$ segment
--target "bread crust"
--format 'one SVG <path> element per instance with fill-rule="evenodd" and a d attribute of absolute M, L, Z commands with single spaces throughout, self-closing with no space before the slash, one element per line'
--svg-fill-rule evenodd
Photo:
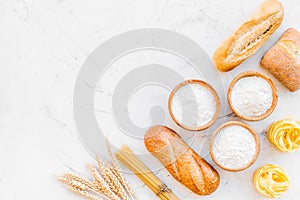
<path fill-rule="evenodd" d="M 218 187 L 220 182 L 220 178 L 218 172 L 209 164 L 195 152 L 172 130 L 165 126 L 158 126 L 158 125 L 150 128 L 146 133 L 144 138 L 144 142 L 147 150 L 159 160 L 171 174 L 174 178 L 195 193 L 199 195 L 208 195 L 214 192 Z"/>
<path fill-rule="evenodd" d="M 296 30 L 292 28 L 288 28 L 283 34 L 276 44 L 266 52 L 262 59 L 260 63 L 261 67 L 266 69 L 275 77 L 288 89 L 292 92 L 297 91 L 300 87 L 300 33 Z"/>
<path fill-rule="evenodd" d="M 224 72 L 231 70 L 242 63 L 246 59 L 252 55 L 268 40 L 270 36 L 280 25 L 283 19 L 284 14 L 284 10 L 282 4 L 276 0 L 265 0 L 256 10 L 253 14 L 250 19 L 243 23 L 230 37 L 225 40 L 215 52 L 213 56 L 213 60 L 217 69 Z"/>

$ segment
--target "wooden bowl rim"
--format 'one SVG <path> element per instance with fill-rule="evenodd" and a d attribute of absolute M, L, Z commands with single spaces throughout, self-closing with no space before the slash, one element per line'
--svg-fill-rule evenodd
<path fill-rule="evenodd" d="M 273 112 L 277 104 L 278 98 L 277 90 L 275 85 L 271 78 L 264 74 L 260 72 L 254 71 L 247 71 L 238 75 L 234 78 L 230 84 L 227 94 L 228 103 L 232 111 L 240 118 L 247 121 L 259 121 L 266 118 L 267 117 Z M 272 96 L 273 100 L 271 105 L 269 109 L 263 114 L 259 116 L 245 116 L 241 114 L 238 112 L 237 111 L 232 104 L 231 100 L 231 96 L 232 90 L 235 84 L 241 79 L 247 77 L 251 77 L 254 76 L 262 78 L 268 82 L 272 90 Z"/>
<path fill-rule="evenodd" d="M 193 79 L 189 79 L 191 80 L 187 80 L 180 83 L 172 90 L 169 96 L 168 105 L 168 107 L 169 113 L 174 122 L 179 126 L 185 129 L 185 130 L 194 131 L 200 131 L 208 128 L 209 127 L 216 121 L 220 111 L 220 100 L 218 95 L 214 88 L 206 82 L 201 80 Z M 207 123 L 201 126 L 199 126 L 196 128 L 192 128 L 184 125 L 174 116 L 172 108 L 172 101 L 175 94 L 178 90 L 178 89 L 187 84 L 198 84 L 204 87 L 210 91 L 213 95 L 216 103 L 216 109 L 215 114 L 211 120 Z"/>
<path fill-rule="evenodd" d="M 214 162 L 221 168 L 227 171 L 234 172 L 236 172 L 244 170 L 248 168 L 257 160 L 260 150 L 260 142 L 257 134 L 252 127 L 245 123 L 237 121 L 231 121 L 227 122 L 218 127 L 213 134 L 210 140 L 210 143 L 209 148 L 211 157 Z M 256 149 L 255 154 L 254 154 L 252 159 L 248 164 L 243 167 L 232 169 L 234 168 L 228 168 L 222 165 L 216 158 L 213 152 L 213 147 L 215 138 L 223 128 L 230 126 L 232 126 L 235 125 L 241 126 L 245 128 L 251 133 L 255 140 L 256 145 Z"/>

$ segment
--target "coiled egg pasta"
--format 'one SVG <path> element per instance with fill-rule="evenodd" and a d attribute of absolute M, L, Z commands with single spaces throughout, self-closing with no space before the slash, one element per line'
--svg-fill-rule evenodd
<path fill-rule="evenodd" d="M 294 119 L 284 119 L 277 121 L 272 124 L 268 127 L 267 136 L 269 140 L 275 147 L 281 151 L 286 152 L 291 152 L 299 148 L 300 148 L 300 122 Z"/>
<path fill-rule="evenodd" d="M 290 185 L 290 182 L 288 177 L 285 171 L 281 168 L 275 165 L 271 164 L 266 164 L 256 170 L 253 176 L 253 182 L 255 187 L 257 191 L 266 197 L 271 198 L 276 198 L 280 196 L 287 191 Z"/>

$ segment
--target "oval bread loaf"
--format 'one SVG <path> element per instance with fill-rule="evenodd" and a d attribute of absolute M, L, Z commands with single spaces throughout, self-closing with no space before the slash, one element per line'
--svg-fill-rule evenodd
<path fill-rule="evenodd" d="M 147 150 L 159 160 L 171 174 L 174 178 L 195 193 L 199 195 L 208 195 L 214 192 L 218 187 L 220 182 L 220 178 L 218 172 L 209 164 L 195 152 L 172 130 L 165 126 L 152 126 L 146 133 L 144 138 L 144 142 Z"/>
<path fill-rule="evenodd" d="M 256 10 L 253 14 L 251 18 L 240 26 L 229 38 L 227 38 L 215 52 L 213 56 L 213 59 L 216 66 L 220 71 L 228 71 L 232 69 L 241 64 L 244 60 L 248 58 L 256 52 L 265 42 L 270 36 L 280 25 L 283 19 L 284 11 L 281 3 L 276 0 L 265 0 Z"/>
<path fill-rule="evenodd" d="M 269 49 L 263 57 L 260 63 L 261 67 L 266 69 L 275 77 L 288 89 L 292 92 L 297 91 L 300 87 L 300 33 L 296 30 L 292 28 L 288 28 L 284 33 L 279 40 L 273 47 Z"/>

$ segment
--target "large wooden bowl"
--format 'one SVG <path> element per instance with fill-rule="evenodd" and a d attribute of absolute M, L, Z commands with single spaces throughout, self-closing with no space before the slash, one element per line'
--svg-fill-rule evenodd
<path fill-rule="evenodd" d="M 226 123 L 225 123 L 216 129 L 216 130 L 213 134 L 210 140 L 210 147 L 209 145 L 210 153 L 211 157 L 214 162 L 221 168 L 228 171 L 234 172 L 241 171 L 248 168 L 249 167 L 256 161 L 260 151 L 260 142 L 258 137 L 255 131 L 248 125 L 244 123 L 237 121 L 231 121 Z M 246 165 L 240 168 L 234 168 L 236 169 L 230 168 L 228 168 L 222 165 L 216 158 L 213 152 L 213 148 L 214 142 L 216 137 L 222 129 L 229 126 L 232 126 L 235 125 L 241 126 L 245 128 L 251 133 L 254 138 L 256 144 L 256 148 L 255 153 L 251 161 Z"/>
<path fill-rule="evenodd" d="M 259 72 L 255 71 L 246 71 L 236 76 L 230 84 L 227 95 L 228 102 L 231 109 L 239 118 L 249 121 L 258 121 L 263 119 L 269 116 L 274 110 L 277 104 L 278 98 L 277 90 L 275 85 L 273 81 L 267 76 Z M 272 90 L 272 97 L 273 99 L 272 104 L 268 110 L 263 114 L 259 116 L 245 116 L 241 114 L 238 112 L 237 111 L 232 104 L 231 97 L 232 90 L 235 84 L 241 79 L 247 77 L 252 77 L 255 76 L 263 79 L 267 81 L 269 84 Z"/>
<path fill-rule="evenodd" d="M 216 121 L 220 111 L 220 100 L 217 93 L 213 88 L 212 86 L 211 86 L 207 83 L 201 80 L 197 80 L 191 79 L 193 80 L 189 80 L 182 82 L 179 84 L 171 91 L 168 102 L 168 109 L 171 117 L 176 124 L 183 128 L 187 130 L 194 131 L 198 131 L 203 130 L 209 127 Z M 207 123 L 203 125 L 199 126 L 195 128 L 186 126 L 181 122 L 174 116 L 172 108 L 172 103 L 175 93 L 183 86 L 189 84 L 198 84 L 204 87 L 210 91 L 213 95 L 216 103 L 216 110 L 214 115 L 212 119 Z"/>

